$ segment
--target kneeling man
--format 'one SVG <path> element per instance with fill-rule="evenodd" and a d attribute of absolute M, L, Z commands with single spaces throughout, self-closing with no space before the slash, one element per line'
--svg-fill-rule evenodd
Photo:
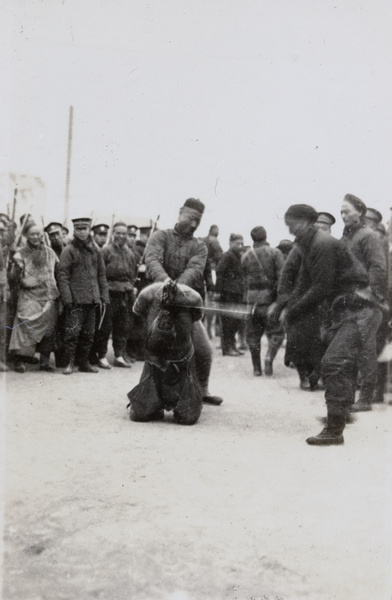
<path fill-rule="evenodd" d="M 175 420 L 180 424 L 189 425 L 196 423 L 201 413 L 203 401 L 202 392 L 196 373 L 194 350 L 192 338 L 193 323 L 202 318 L 202 297 L 194 290 L 186 285 L 169 281 L 165 283 L 155 283 L 143 289 L 137 299 L 133 310 L 137 316 L 147 318 L 146 360 L 139 384 L 128 393 L 130 404 L 130 419 L 134 421 L 143 421 L 160 420 L 164 418 L 164 410 L 173 411 Z"/>

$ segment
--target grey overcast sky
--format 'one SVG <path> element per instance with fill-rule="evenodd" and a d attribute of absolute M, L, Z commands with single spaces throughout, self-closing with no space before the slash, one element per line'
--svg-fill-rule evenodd
<path fill-rule="evenodd" d="M 383 213 L 386 222 L 392 202 L 392 84 L 392 2 L 388 0 L 126 0 L 2 0 L 0 4 L 2 69 L 1 91 L 3 108 L 1 172 L 11 171 L 39 176 L 47 183 L 47 219 L 63 219 L 69 105 L 74 105 L 74 130 L 71 172 L 71 217 L 90 213 L 160 217 L 160 227 L 173 227 L 181 203 L 189 196 L 199 197 L 207 206 L 199 233 L 205 235 L 211 222 L 220 224 L 222 245 L 226 246 L 230 231 L 243 233 L 247 241 L 253 225 L 264 224 L 274 245 L 288 235 L 283 222 L 284 210 L 292 203 L 304 202 L 334 213 L 338 220 L 333 233 L 339 237 L 342 229 L 339 211 L 343 194 L 352 192 Z"/>

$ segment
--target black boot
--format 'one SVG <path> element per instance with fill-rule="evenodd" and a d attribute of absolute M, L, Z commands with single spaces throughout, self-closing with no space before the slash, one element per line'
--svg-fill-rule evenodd
<path fill-rule="evenodd" d="M 256 376 L 261 376 L 262 374 L 261 360 L 260 353 L 260 348 L 259 347 L 250 349 L 253 368 L 253 375 Z"/>
<path fill-rule="evenodd" d="M 331 412 L 328 408 L 327 424 L 321 432 L 316 436 L 308 438 L 306 442 L 311 445 L 340 445 L 344 443 L 343 432 L 346 421 L 346 415 L 344 414 Z"/>

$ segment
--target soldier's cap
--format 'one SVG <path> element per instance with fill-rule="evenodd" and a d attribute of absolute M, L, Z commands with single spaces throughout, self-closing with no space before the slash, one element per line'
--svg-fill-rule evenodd
<path fill-rule="evenodd" d="M 367 208 L 365 203 L 359 198 L 352 194 L 346 194 L 343 200 L 346 202 L 350 203 L 361 215 L 365 215 Z"/>
<path fill-rule="evenodd" d="M 140 227 L 140 233 L 143 235 L 149 235 L 149 234 L 152 229 L 152 227 L 150 226 L 148 227 Z"/>
<path fill-rule="evenodd" d="M 106 234 L 109 230 L 110 229 L 109 225 L 105 224 L 97 224 L 92 227 L 92 231 L 96 234 Z"/>
<path fill-rule="evenodd" d="M 54 233 L 61 232 L 61 231 L 63 227 L 61 223 L 57 222 L 51 222 L 45 227 L 44 231 L 49 235 L 53 234 Z"/>
<path fill-rule="evenodd" d="M 184 203 L 183 208 L 188 208 L 192 209 L 196 211 L 201 215 L 204 213 L 205 207 L 204 203 L 199 200 L 200 199 L 192 198 L 188 198 Z"/>
<path fill-rule="evenodd" d="M 127 232 L 129 235 L 133 235 L 135 236 L 137 235 L 138 227 L 135 225 L 128 225 L 127 228 Z"/>
<path fill-rule="evenodd" d="M 69 229 L 64 225 L 62 225 L 62 230 L 64 233 L 65 231 L 67 235 L 69 233 Z"/>
<path fill-rule="evenodd" d="M 336 223 L 336 221 L 335 217 L 331 214 L 327 212 L 319 212 L 318 215 L 317 222 L 320 223 L 324 223 L 330 226 L 331 226 Z"/>
<path fill-rule="evenodd" d="M 286 220 L 286 218 L 299 219 L 303 219 L 308 221 L 312 223 L 316 223 L 318 216 L 318 212 L 314 208 L 309 205 L 305 204 L 296 204 L 290 206 L 286 212 L 284 216 Z"/>
<path fill-rule="evenodd" d="M 25 220 L 27 222 L 32 219 L 32 216 L 29 212 L 28 214 L 23 214 L 19 220 L 21 225 Z"/>
<path fill-rule="evenodd" d="M 91 227 L 92 220 L 90 219 L 92 218 L 83 217 L 85 218 L 78 218 L 72 219 L 73 226 L 77 229 L 77 228 Z"/>
<path fill-rule="evenodd" d="M 256 226 L 251 230 L 250 234 L 253 241 L 262 241 L 266 240 L 267 236 L 266 229 L 262 226 Z"/>
<path fill-rule="evenodd" d="M 243 236 L 240 234 L 232 233 L 229 238 L 229 242 L 234 242 L 240 239 L 243 240 Z"/>
<path fill-rule="evenodd" d="M 381 223 L 382 219 L 382 214 L 377 210 L 373 208 L 367 208 L 367 210 L 365 216 L 366 218 L 376 222 L 377 223 Z"/>
<path fill-rule="evenodd" d="M 293 241 L 285 239 L 284 239 L 280 241 L 278 247 L 277 245 L 277 249 L 282 250 L 280 251 L 285 252 L 291 250 L 294 244 Z"/>

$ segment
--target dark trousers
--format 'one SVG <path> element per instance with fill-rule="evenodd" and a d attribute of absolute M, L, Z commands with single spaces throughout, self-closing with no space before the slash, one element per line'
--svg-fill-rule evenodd
<path fill-rule="evenodd" d="M 73 305 L 65 307 L 65 323 L 64 346 L 64 353 L 68 363 L 74 360 L 77 351 L 79 365 L 82 366 L 88 362 L 89 354 L 94 338 L 96 315 L 96 304 Z"/>
<path fill-rule="evenodd" d="M 372 401 L 377 379 L 377 334 L 382 321 L 382 310 L 373 306 L 368 312 L 366 318 L 368 322 L 365 327 L 369 333 L 366 340 L 366 344 L 360 357 L 359 368 L 362 379 L 360 391 L 360 402 L 370 403 Z"/>
<path fill-rule="evenodd" d="M 332 325 L 328 332 L 329 344 L 321 363 L 323 380 L 325 385 L 325 398 L 328 409 L 331 413 L 345 415 L 348 408 L 354 403 L 357 377 L 362 355 L 375 336 L 371 316 L 374 307 L 366 306 L 357 310 L 342 309 L 334 315 Z"/>
<path fill-rule="evenodd" d="M 130 329 L 132 309 L 133 304 L 131 294 L 124 292 L 114 293 L 110 292 L 110 305 L 107 306 L 107 321 L 101 332 L 103 355 L 97 355 L 101 358 L 106 355 L 107 351 L 110 334 L 112 334 L 112 340 L 114 353 L 115 357 L 123 357 L 126 351 L 127 340 L 130 333 Z"/>
<path fill-rule="evenodd" d="M 267 356 L 272 360 L 274 359 L 284 339 L 284 331 L 281 325 L 273 326 L 270 325 L 267 313 L 269 306 L 267 305 L 257 306 L 254 314 L 248 324 L 246 341 L 251 352 L 254 351 L 260 355 L 261 345 L 261 339 L 265 332 L 268 340 L 268 347 Z"/>

